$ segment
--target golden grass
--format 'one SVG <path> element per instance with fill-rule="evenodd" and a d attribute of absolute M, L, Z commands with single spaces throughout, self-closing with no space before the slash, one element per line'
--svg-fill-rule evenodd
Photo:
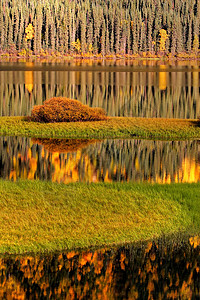
<path fill-rule="evenodd" d="M 47 123 L 31 122 L 25 117 L 0 117 L 0 135 L 14 135 L 45 138 L 69 138 L 89 139 L 116 138 L 137 138 L 160 139 L 176 140 L 191 139 L 195 139 L 200 138 L 200 123 L 198 120 L 178 119 L 149 118 L 111 117 L 104 121 L 78 122 Z"/>
<path fill-rule="evenodd" d="M 23 181 L 13 182 L 0 180 L 0 252 L 21 253 L 27 251 L 37 251 L 71 249 L 79 247 L 83 248 L 93 246 L 110 245 L 145 240 L 165 234 L 177 233 L 179 231 L 192 230 L 193 227 L 198 227 L 200 222 L 200 209 L 199 200 L 200 184 L 182 184 L 162 185 L 119 183 L 115 184 L 72 184 L 68 185 L 37 181 Z"/>

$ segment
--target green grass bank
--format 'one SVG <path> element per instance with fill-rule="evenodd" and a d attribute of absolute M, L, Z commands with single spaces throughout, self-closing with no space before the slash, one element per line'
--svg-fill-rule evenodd
<path fill-rule="evenodd" d="M 77 183 L 68 185 L 38 181 L 21 181 L 15 182 L 0 180 L 0 253 L 12 253 L 39 252 L 99 246 L 140 241 L 180 232 L 196 232 L 200 227 L 200 184 L 179 184 L 161 185 L 124 183 L 100 184 L 83 184 Z"/>
<path fill-rule="evenodd" d="M 85 122 L 54 123 L 40 123 L 28 121 L 26 117 L 0 117 L 0 135 L 15 136 L 40 137 L 51 138 L 89 138 L 93 139 L 108 138 L 139 138 L 154 139 L 173 140 L 196 139 L 200 138 L 200 121 L 196 120 L 178 119 L 147 118 L 121 117 L 112 117 L 105 121 Z"/>

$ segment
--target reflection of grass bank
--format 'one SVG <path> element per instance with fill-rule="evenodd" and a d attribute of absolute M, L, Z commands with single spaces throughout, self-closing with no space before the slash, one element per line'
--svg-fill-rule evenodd
<path fill-rule="evenodd" d="M 143 240 L 179 231 L 192 230 L 200 226 L 200 204 L 199 200 L 200 184 L 192 184 L 160 185 L 120 183 L 116 184 L 73 184 L 67 185 L 36 181 L 20 181 L 16 183 L 1 180 L 0 185 L 1 204 L 0 215 L 0 252 L 13 252 L 56 250 L 67 248 L 96 246 Z"/>
<path fill-rule="evenodd" d="M 48 138 L 52 137 L 63 138 L 90 138 L 94 139 L 105 138 L 133 138 L 131 137 L 158 139 L 179 139 L 200 138 L 200 130 L 199 121 L 195 120 L 175 119 L 170 119 L 154 118 L 156 119 L 142 118 L 112 117 L 105 121 L 87 122 L 52 123 L 43 123 L 29 122 L 25 117 L 0 117 L 0 135 L 14 135 L 34 137 L 43 137 Z"/>

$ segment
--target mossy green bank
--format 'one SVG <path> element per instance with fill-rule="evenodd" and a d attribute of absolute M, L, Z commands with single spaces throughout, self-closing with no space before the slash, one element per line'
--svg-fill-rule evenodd
<path fill-rule="evenodd" d="M 151 239 L 165 235 L 183 232 L 197 232 L 200 227 L 200 184 L 182 184 L 160 185 L 127 183 L 97 184 L 87 184 L 77 183 L 66 185 L 43 181 L 19 181 L 15 182 L 0 180 L 0 253 L 12 253 L 39 252 L 88 247 L 119 244 Z"/>
<path fill-rule="evenodd" d="M 146 118 L 122 117 L 111 117 L 104 121 L 77 122 L 49 123 L 39 123 L 30 121 L 25 117 L 0 117 L 0 135 L 15 136 L 40 137 L 51 138 L 90 138 L 94 139 L 109 138 L 139 138 L 154 139 L 173 140 L 196 139 L 200 139 L 200 123 L 198 120 L 178 119 Z"/>

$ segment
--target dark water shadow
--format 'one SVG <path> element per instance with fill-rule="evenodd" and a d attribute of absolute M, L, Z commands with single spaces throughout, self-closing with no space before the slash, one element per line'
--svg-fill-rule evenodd
<path fill-rule="evenodd" d="M 36 71 L 72 71 L 98 72 L 154 72 L 163 72 L 163 68 L 162 70 L 159 65 L 157 66 L 131 65 L 127 66 L 119 65 L 118 66 L 114 65 L 91 65 L 93 66 L 85 65 L 75 65 L 64 63 L 60 63 L 36 64 L 28 65 L 24 63 L 3 63 L 5 64 L 0 64 L 0 71 Z M 165 69 L 164 68 L 164 72 L 185 72 L 185 71 L 189 72 L 193 72 L 194 68 L 191 66 L 176 66 L 175 68 L 172 66 L 167 65 Z M 195 72 L 199 72 L 200 70 L 199 65 L 195 71 Z"/>
<path fill-rule="evenodd" d="M 200 119 L 193 121 L 191 121 L 191 122 L 194 127 L 200 127 Z"/>
<path fill-rule="evenodd" d="M 200 294 L 200 237 L 197 236 L 180 239 L 172 238 L 173 239 L 165 238 L 144 243 L 130 244 L 111 248 L 111 247 L 96 249 L 65 251 L 57 253 L 41 254 L 42 255 L 4 256 L 0 257 L 0 264 L 1 268 L 0 279 L 0 294 L 3 299 L 44 299 L 169 299 L 197 299 Z"/>

